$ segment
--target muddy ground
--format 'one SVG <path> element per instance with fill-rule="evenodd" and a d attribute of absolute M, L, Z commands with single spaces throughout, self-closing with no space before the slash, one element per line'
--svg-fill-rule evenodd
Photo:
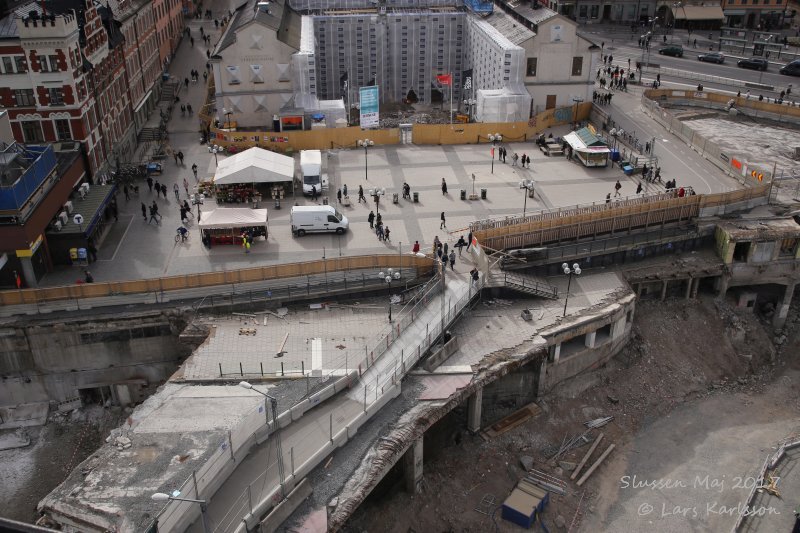
<path fill-rule="evenodd" d="M 558 395 L 538 400 L 544 413 L 490 441 L 465 433 L 465 411 L 454 411 L 425 436 L 424 484 L 420 495 L 405 493 L 399 469 L 387 476 L 344 528 L 349 532 L 375 532 L 522 531 L 520 527 L 501 519 L 498 507 L 525 473 L 519 459 L 524 456 L 533 458 L 533 468 L 567 481 L 566 496 L 554 496 L 541 518 L 551 531 L 620 531 L 730 530 L 733 520 L 728 516 L 703 516 L 677 521 L 671 517 L 639 516 L 638 506 L 672 502 L 675 493 L 628 490 L 621 482 L 622 476 L 689 476 L 707 466 L 710 479 L 741 476 L 757 469 L 776 441 L 800 428 L 798 405 L 800 337 L 797 308 L 793 309 L 784 332 L 773 332 L 766 317 L 759 317 L 704 296 L 694 301 L 638 302 L 631 342 L 614 360 L 589 376 L 578 377 L 560 387 Z M 617 449 L 581 488 L 569 479 L 570 471 L 588 449 L 588 445 L 563 456 L 558 463 L 547 459 L 548 451 L 558 449 L 565 437 L 584 432 L 583 422 L 603 416 L 614 416 L 614 421 L 591 434 L 605 433 L 599 449 L 615 444 Z M 710 494 L 684 492 L 680 497 L 710 501 Z M 733 502 L 740 498 L 729 482 L 723 495 Z"/>

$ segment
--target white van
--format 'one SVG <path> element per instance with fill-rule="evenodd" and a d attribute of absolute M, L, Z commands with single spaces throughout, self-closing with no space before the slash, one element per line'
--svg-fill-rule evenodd
<path fill-rule="evenodd" d="M 322 205 L 320 206 L 295 206 L 291 208 L 290 218 L 292 234 L 299 237 L 311 232 L 334 232 L 337 234 L 342 234 L 349 228 L 349 220 L 332 206 L 328 205 Z"/>
<path fill-rule="evenodd" d="M 300 154 L 300 168 L 302 176 L 302 182 L 303 194 L 308 196 L 313 194 L 313 189 L 316 188 L 317 194 L 322 195 L 323 189 L 327 189 L 327 175 L 322 173 L 322 158 L 320 150 L 303 150 Z"/>

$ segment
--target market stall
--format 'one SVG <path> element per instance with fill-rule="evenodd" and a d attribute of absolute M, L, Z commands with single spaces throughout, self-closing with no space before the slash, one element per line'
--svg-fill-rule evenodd
<path fill-rule="evenodd" d="M 217 204 L 230 203 L 248 203 L 257 207 L 264 196 L 274 200 L 277 208 L 282 199 L 291 191 L 294 177 L 294 158 L 256 147 L 254 147 L 220 161 L 213 180 Z"/>
<path fill-rule="evenodd" d="M 266 240 L 268 235 L 268 209 L 232 208 L 219 208 L 211 211 L 204 211 L 199 225 L 202 235 L 202 241 L 207 246 L 214 244 L 242 244 L 242 235 L 248 235 L 253 238 L 262 237 Z"/>
<path fill-rule="evenodd" d="M 585 167 L 604 167 L 608 165 L 611 150 L 603 140 L 595 134 L 594 130 L 590 127 L 586 127 L 572 132 L 563 137 L 563 141 L 568 146 L 567 153 L 568 158 L 574 155 Z"/>

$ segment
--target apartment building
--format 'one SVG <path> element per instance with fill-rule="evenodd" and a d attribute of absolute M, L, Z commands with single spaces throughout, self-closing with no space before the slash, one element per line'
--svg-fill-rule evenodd
<path fill-rule="evenodd" d="M 645 22 L 656 16 L 657 0 L 539 0 L 539 3 L 564 16 L 579 22 L 589 24 L 615 22 L 632 23 Z"/>
<path fill-rule="evenodd" d="M 793 18 L 794 14 L 788 0 L 723 0 L 722 5 L 726 26 L 767 31 L 779 30 Z"/>

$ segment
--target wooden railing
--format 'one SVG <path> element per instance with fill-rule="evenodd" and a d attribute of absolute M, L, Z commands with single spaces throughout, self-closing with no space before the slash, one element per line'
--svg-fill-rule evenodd
<path fill-rule="evenodd" d="M 353 256 L 303 262 L 280 264 L 242 269 L 200 273 L 149 279 L 85 284 L 32 289 L 13 290 L 0 292 L 0 305 L 17 305 L 42 303 L 60 300 L 95 298 L 123 295 L 170 291 L 281 279 L 346 271 L 391 268 L 415 268 L 419 275 L 433 271 L 434 261 L 430 258 L 413 255 L 390 254 L 386 255 Z"/>

